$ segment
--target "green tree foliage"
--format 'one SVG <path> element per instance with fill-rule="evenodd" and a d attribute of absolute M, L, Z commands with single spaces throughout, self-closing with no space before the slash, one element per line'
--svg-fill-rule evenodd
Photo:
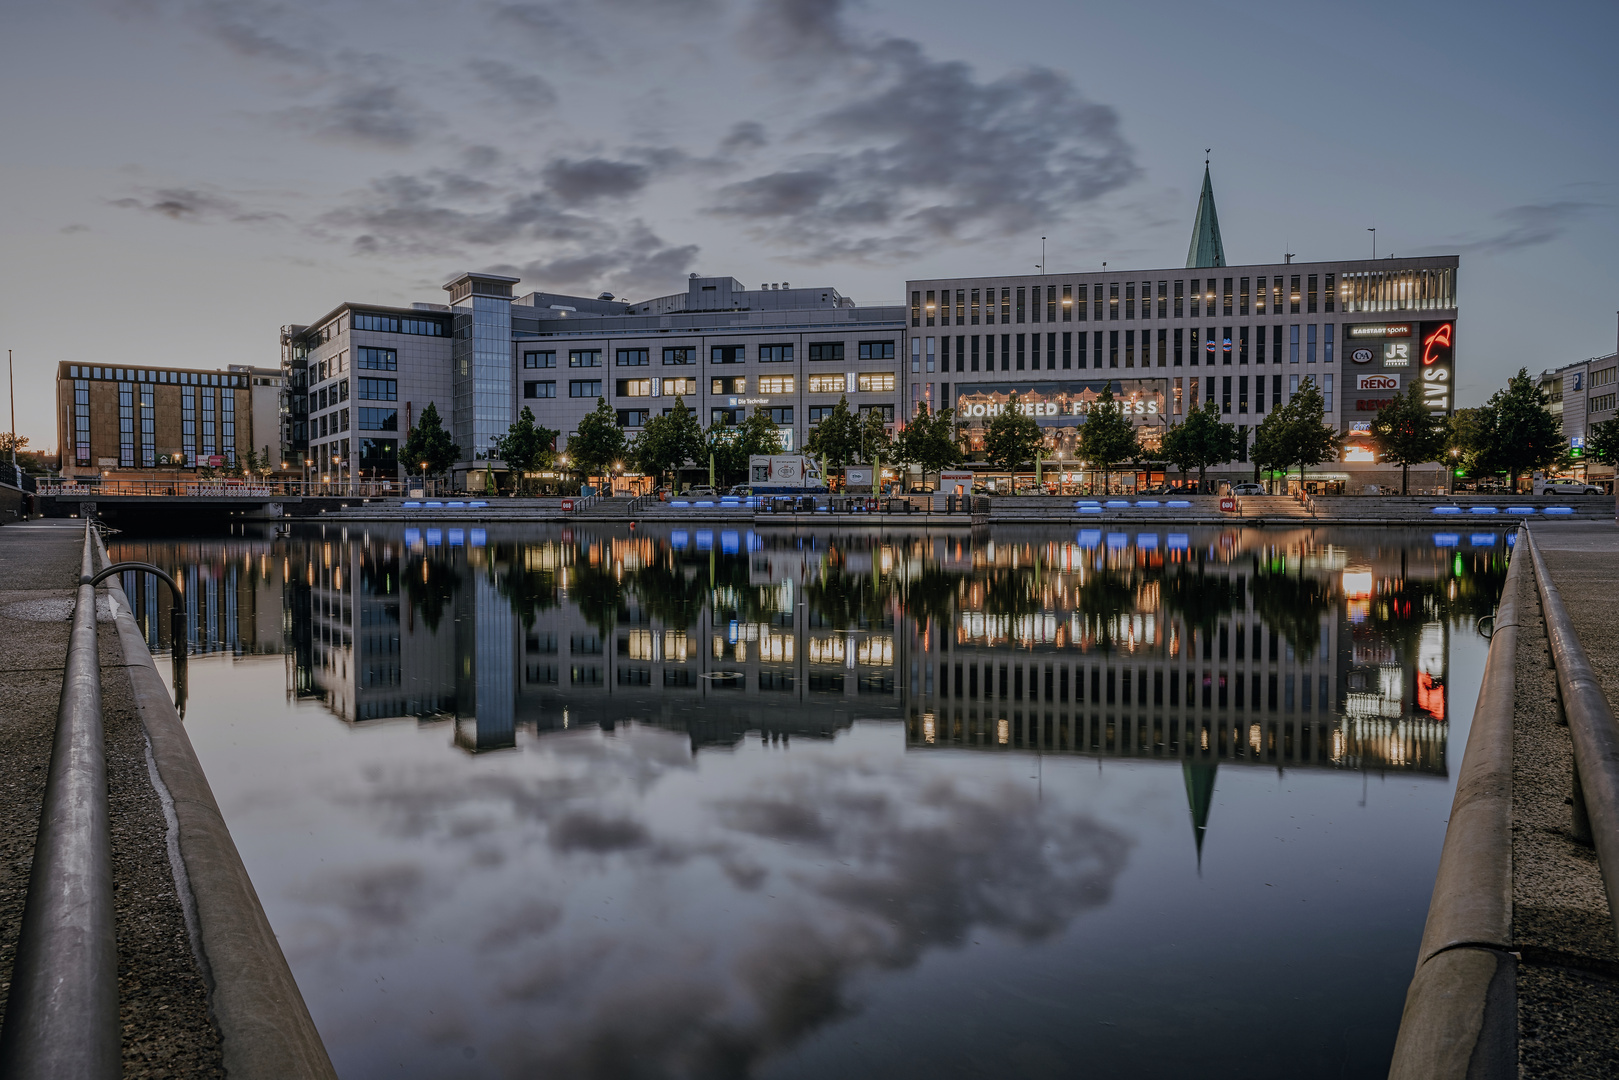
<path fill-rule="evenodd" d="M 692 412 L 685 407 L 681 398 L 677 396 L 673 409 L 668 413 L 651 417 L 630 448 L 631 458 L 641 472 L 662 478 L 688 462 L 706 458 L 706 446 L 703 432 Z"/>
<path fill-rule="evenodd" d="M 509 426 L 507 433 L 494 439 L 493 456 L 507 465 L 513 477 L 516 490 L 520 493 L 524 490 L 527 471 L 548 467 L 553 457 L 553 447 L 559 432 L 536 424 L 531 408 L 524 406 L 517 421 Z"/>
<path fill-rule="evenodd" d="M 833 409 L 832 413 L 824 418 L 812 430 L 805 444 L 806 451 L 825 460 L 829 468 L 840 468 L 860 458 L 860 430 L 857 419 L 849 408 L 845 395 Z"/>
<path fill-rule="evenodd" d="M 872 465 L 884 460 L 892 462 L 897 460 L 896 455 L 898 451 L 888 432 L 882 411 L 878 409 L 869 409 L 862 414 L 858 424 L 858 453 L 861 461 Z"/>
<path fill-rule="evenodd" d="M 1288 440 L 1288 422 L 1283 409 L 1278 408 L 1271 411 L 1254 430 L 1254 443 L 1250 455 L 1257 470 L 1280 471 L 1290 467 Z"/>
<path fill-rule="evenodd" d="M 1483 407 L 1456 410 L 1444 421 L 1445 450 L 1454 466 L 1459 466 L 1470 475 L 1483 471 L 1483 461 L 1486 449 L 1487 418 Z"/>
<path fill-rule="evenodd" d="M 1325 422 L 1324 401 L 1312 377 L 1306 377 L 1289 402 L 1280 409 L 1276 409 L 1258 426 L 1253 454 L 1257 462 L 1264 468 L 1284 471 L 1294 466 L 1299 467 L 1301 487 L 1305 469 L 1336 457 L 1341 442 L 1336 430 Z"/>
<path fill-rule="evenodd" d="M 1194 468 L 1198 474 L 1198 491 L 1206 490 L 1206 468 L 1233 460 L 1241 451 L 1242 438 L 1233 425 L 1220 422 L 1218 405 L 1211 401 L 1189 414 L 1183 423 L 1170 427 L 1163 435 L 1161 456 L 1179 469 L 1183 477 Z"/>
<path fill-rule="evenodd" d="M 1139 436 L 1136 427 L 1113 396 L 1111 384 L 1107 384 L 1099 397 L 1091 406 L 1079 431 L 1077 451 L 1093 470 L 1100 470 L 1103 475 L 1103 491 L 1109 490 L 1111 474 L 1120 463 L 1133 459 L 1140 454 Z"/>
<path fill-rule="evenodd" d="M 706 434 L 707 452 L 713 455 L 717 479 L 723 485 L 747 480 L 748 461 L 751 456 L 779 454 L 781 450 L 780 432 L 766 410 L 759 407 L 748 415 L 740 426 L 726 426 L 718 423 L 711 425 Z"/>
<path fill-rule="evenodd" d="M 435 404 L 430 402 L 422 411 L 415 426 L 411 428 L 400 454 L 401 462 L 407 470 L 420 473 L 425 461 L 427 473 L 438 476 L 448 471 L 461 456 L 461 449 L 453 443 L 450 435 L 444 428 Z"/>
<path fill-rule="evenodd" d="M 930 413 L 926 404 L 921 404 L 900 435 L 896 452 L 897 459 L 919 465 L 924 481 L 929 472 L 937 472 L 959 461 L 959 450 L 955 436 L 954 410 L 946 409 L 936 414 Z"/>
<path fill-rule="evenodd" d="M 1037 421 L 1020 411 L 1018 396 L 1014 391 L 1000 411 L 990 418 L 985 427 L 984 442 L 984 455 L 987 462 L 996 467 L 1010 471 L 1025 463 L 1032 463 L 1035 454 L 1043 442 L 1043 435 Z"/>
<path fill-rule="evenodd" d="M 599 397 L 596 408 L 580 419 L 576 433 L 568 442 L 567 453 L 573 468 L 587 478 L 593 475 L 606 475 L 615 463 L 623 459 L 626 447 L 625 435 L 618 423 L 616 413 L 607 403 L 604 397 Z"/>
<path fill-rule="evenodd" d="M 1610 465 L 1619 463 L 1619 417 L 1595 424 L 1589 430 L 1586 441 L 1586 453 L 1601 463 Z"/>
<path fill-rule="evenodd" d="M 1482 472 L 1506 472 L 1513 488 L 1522 473 L 1550 466 L 1564 454 L 1566 447 L 1560 431 L 1560 421 L 1548 411 L 1549 396 L 1537 386 L 1525 369 L 1521 368 L 1504 389 L 1498 390 L 1480 410 L 1478 465 Z"/>
<path fill-rule="evenodd" d="M 1446 450 L 1446 432 L 1442 421 L 1434 416 L 1422 399 L 1422 383 L 1412 380 L 1406 391 L 1378 410 L 1370 426 L 1371 441 L 1383 460 L 1400 463 L 1402 473 L 1401 495 L 1408 494 L 1408 474 L 1410 465 L 1438 460 Z"/>

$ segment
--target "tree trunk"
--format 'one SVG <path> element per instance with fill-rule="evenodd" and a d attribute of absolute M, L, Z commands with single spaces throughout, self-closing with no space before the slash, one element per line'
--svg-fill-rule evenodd
<path fill-rule="evenodd" d="M 1402 462 L 1402 496 L 1408 495 L 1408 471 L 1409 467 L 1408 463 Z"/>

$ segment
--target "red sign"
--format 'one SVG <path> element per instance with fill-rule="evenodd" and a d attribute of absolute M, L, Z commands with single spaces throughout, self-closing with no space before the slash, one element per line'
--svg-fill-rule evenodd
<path fill-rule="evenodd" d="M 1356 404 L 1357 411 L 1377 411 L 1389 405 L 1393 404 L 1394 399 L 1357 399 Z"/>
<path fill-rule="evenodd" d="M 225 461 L 223 457 L 219 455 L 209 456 L 208 463 L 210 467 L 220 467 L 224 465 Z"/>
<path fill-rule="evenodd" d="M 1237 498 L 1227 496 L 1220 499 L 1220 510 L 1223 512 L 1235 512 L 1237 509 Z"/>
<path fill-rule="evenodd" d="M 563 499 L 561 505 L 562 512 L 569 513 L 574 511 L 574 500 L 570 499 Z"/>
<path fill-rule="evenodd" d="M 1427 366 L 1438 362 L 1449 363 L 1452 357 L 1453 322 L 1439 323 L 1435 329 L 1424 335 L 1423 365 Z"/>

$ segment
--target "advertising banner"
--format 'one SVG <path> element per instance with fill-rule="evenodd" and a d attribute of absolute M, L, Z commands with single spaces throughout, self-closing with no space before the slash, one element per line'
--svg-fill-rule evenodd
<path fill-rule="evenodd" d="M 1424 402 L 1428 405 L 1431 414 L 1437 417 L 1447 415 L 1453 407 L 1454 331 L 1454 321 L 1438 321 L 1421 323 L 1420 345 L 1421 375 Z"/>

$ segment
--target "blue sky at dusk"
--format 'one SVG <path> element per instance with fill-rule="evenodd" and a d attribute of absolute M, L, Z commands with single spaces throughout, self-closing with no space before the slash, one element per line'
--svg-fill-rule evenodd
<path fill-rule="evenodd" d="M 1535 371 L 1614 350 L 1619 289 L 1615 67 L 1607 53 L 1619 33 L 1619 5 L 1590 3 L 1350 4 L 715 0 L 232 2 L 64 0 L 10 9 L 0 47 L 3 214 L 0 218 L 0 346 L 16 351 L 18 429 L 37 447 L 56 446 L 52 380 L 58 361 L 143 365 L 278 364 L 278 326 L 312 321 L 342 301 L 442 301 L 441 284 L 463 268 L 520 274 L 522 287 L 643 298 L 682 290 L 687 272 L 835 287 L 863 302 L 899 302 L 905 277 L 1032 273 L 1046 235 L 1051 269 L 1162 269 L 1183 264 L 1207 146 L 1229 262 L 1356 258 L 1369 253 L 1375 224 L 1379 254 L 1460 254 L 1459 404 L 1476 404 L 1521 365 Z"/>

